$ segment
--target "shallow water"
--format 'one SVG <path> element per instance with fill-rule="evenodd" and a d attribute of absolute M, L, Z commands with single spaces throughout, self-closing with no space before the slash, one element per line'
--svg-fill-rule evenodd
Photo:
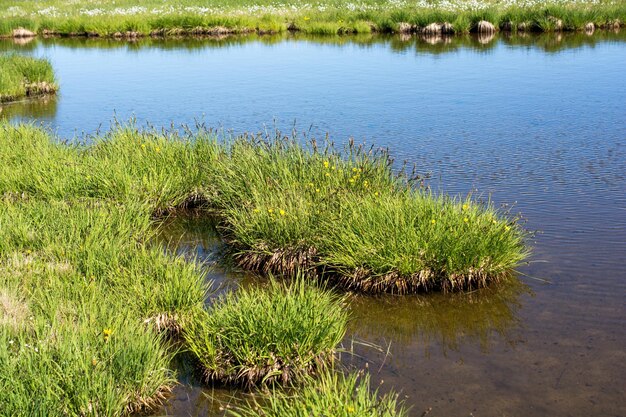
<path fill-rule="evenodd" d="M 531 263 L 520 268 L 519 284 L 453 296 L 387 297 L 355 297 L 351 305 L 354 317 L 346 344 L 354 339 L 381 346 L 381 350 L 355 343 L 356 356 L 343 356 L 345 365 L 369 368 L 376 379 L 403 392 L 417 417 L 432 407 L 428 415 L 626 416 L 626 268 L 626 40 L 626 33 L 614 34 L 482 39 L 468 37 L 434 42 L 412 38 L 357 37 L 316 39 L 287 37 L 181 41 L 143 41 L 136 44 L 97 40 L 45 40 L 18 46 L 3 40 L 0 47 L 50 57 L 60 79 L 60 96 L 47 103 L 7 105 L 0 114 L 15 120 L 33 117 L 47 123 L 65 137 L 107 126 L 114 114 L 122 121 L 134 114 L 140 124 L 147 120 L 158 126 L 201 120 L 209 126 L 221 126 L 239 132 L 278 128 L 289 131 L 295 120 L 298 131 L 311 130 L 317 137 L 329 132 L 333 140 L 344 143 L 351 134 L 358 140 L 389 147 L 395 158 L 416 163 L 420 171 L 431 173 L 430 186 L 455 194 L 474 191 L 499 203 L 514 203 L 513 212 L 522 212 L 530 230 L 537 230 Z M 220 414 L 232 393 L 217 389 L 200 390 L 190 376 L 183 372 L 184 384 L 158 414 L 205 416 Z M 177 241 L 179 250 L 199 254 L 209 262 L 219 261 L 219 244 L 209 224 L 188 220 L 169 225 L 168 236 Z M 232 287 L 255 280 L 218 264 L 212 277 Z"/>

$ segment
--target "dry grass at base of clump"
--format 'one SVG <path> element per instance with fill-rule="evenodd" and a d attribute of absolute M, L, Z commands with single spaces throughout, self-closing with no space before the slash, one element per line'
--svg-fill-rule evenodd
<path fill-rule="evenodd" d="M 257 248 L 253 250 L 245 250 L 240 252 L 236 252 L 233 256 L 239 266 L 247 270 L 262 272 L 266 274 L 275 274 L 288 276 L 295 275 L 300 271 L 306 271 L 306 273 L 316 275 L 316 271 L 319 264 L 319 258 L 314 247 L 299 249 L 292 249 L 288 248 L 271 251 L 261 248 Z"/>
<path fill-rule="evenodd" d="M 280 283 L 272 278 L 266 288 L 239 289 L 236 294 L 228 293 L 217 300 L 205 313 L 196 315 L 185 328 L 183 334 L 189 350 L 197 359 L 204 378 L 208 381 L 215 381 L 249 387 L 276 383 L 284 384 L 301 378 L 305 375 L 323 370 L 333 362 L 336 348 L 345 334 L 348 317 L 344 305 L 344 299 L 328 291 L 309 284 L 301 274 L 288 283 Z"/>

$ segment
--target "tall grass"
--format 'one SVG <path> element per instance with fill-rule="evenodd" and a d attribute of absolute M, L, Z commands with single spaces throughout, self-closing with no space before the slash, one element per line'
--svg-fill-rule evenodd
<path fill-rule="evenodd" d="M 90 145 L 67 146 L 51 142 L 49 137 L 36 128 L 4 126 L 5 141 L 12 144 L 0 168 L 0 192 L 15 192 L 47 198 L 88 197 L 126 201 L 131 198 L 143 202 L 154 212 L 166 212 L 192 202 L 212 208 L 220 221 L 220 229 L 240 265 L 248 269 L 290 275 L 301 269 L 346 287 L 371 292 L 387 291 L 401 293 L 429 290 L 452 290 L 484 286 L 505 276 L 528 255 L 523 232 L 516 223 L 491 205 L 433 194 L 411 184 L 412 178 L 404 173 L 395 174 L 388 153 L 350 145 L 342 153 L 327 144 L 303 146 L 294 139 L 278 137 L 262 138 L 247 136 L 220 141 L 213 135 L 203 131 L 185 134 L 139 131 L 132 127 L 118 127 Z"/>
<path fill-rule="evenodd" d="M 128 36 L 170 36 L 256 32 L 265 33 L 300 31 L 307 33 L 333 35 L 347 33 L 418 31 L 431 23 L 450 22 L 455 33 L 467 33 L 479 20 L 488 20 L 497 27 L 517 28 L 519 23 L 524 23 L 527 30 L 554 30 L 553 26 L 544 26 L 547 16 L 565 22 L 561 30 L 582 30 L 587 22 L 592 22 L 598 27 L 614 27 L 626 22 L 626 6 L 620 1 L 602 0 L 592 3 L 579 0 L 510 1 L 482 0 L 478 2 L 453 1 L 419 1 L 413 2 L 382 0 L 367 0 L 357 4 L 343 0 L 323 0 L 315 3 L 297 4 L 285 1 L 273 2 L 258 0 L 252 3 L 242 0 L 225 0 L 209 3 L 193 0 L 185 0 L 165 5 L 162 1 L 108 0 L 76 7 L 74 2 L 68 0 L 22 1 L 17 4 L 8 0 L 1 0 L 0 5 L 0 35 L 11 36 L 13 30 L 22 27 L 43 34 L 51 35 Z"/>
<path fill-rule="evenodd" d="M 271 279 L 268 288 L 241 289 L 235 294 L 230 292 L 216 301 L 205 314 L 199 316 L 185 329 L 185 339 L 191 352 L 197 357 L 207 380 L 215 380 L 250 385 L 277 381 L 284 384 L 298 377 L 324 369 L 332 362 L 335 348 L 341 341 L 346 331 L 347 315 L 343 305 L 343 299 L 327 291 L 308 284 L 302 277 L 296 277 L 290 284 L 283 284 Z"/>
<path fill-rule="evenodd" d="M 5 102 L 14 101 L 24 97 L 31 97 L 46 94 L 54 94 L 57 89 L 52 67 L 49 61 L 43 59 L 35 58 L 13 54 L 0 54 L 0 103 Z"/>
<path fill-rule="evenodd" d="M 14 325 L 4 325 L 9 320 L 0 320 L 0 383 L 4 393 L 0 398 L 0 408 L 9 415 L 98 415 L 113 416 L 150 407 L 166 393 L 175 381 L 169 367 L 171 353 L 163 342 L 163 335 L 152 322 L 158 317 L 181 319 L 202 306 L 207 288 L 197 267 L 166 255 L 159 247 L 145 248 L 140 242 L 148 236 L 149 213 L 140 208 L 93 201 L 42 201 L 5 195 L 0 206 L 0 291 L 15 308 L 2 311 L 25 311 L 21 314 L 12 313 Z"/>

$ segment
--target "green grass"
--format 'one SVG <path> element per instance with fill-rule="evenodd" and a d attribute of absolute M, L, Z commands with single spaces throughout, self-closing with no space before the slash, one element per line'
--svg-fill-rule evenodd
<path fill-rule="evenodd" d="M 150 407 L 168 391 L 175 381 L 169 366 L 172 354 L 163 342 L 163 324 L 172 325 L 202 306 L 207 289 L 198 266 L 167 255 L 159 247 L 147 248 L 140 243 L 150 235 L 150 213 L 141 207 L 123 206 L 102 201 L 43 201 L 5 193 L 0 209 L 0 294 L 4 295 L 0 312 L 0 382 L 4 394 L 0 397 L 0 408 L 9 415 L 93 415 L 116 416 Z"/>
<path fill-rule="evenodd" d="M 206 313 L 198 316 L 185 330 L 185 339 L 191 352 L 197 357 L 205 378 L 209 381 L 215 380 L 248 385 L 278 381 L 283 384 L 307 374 L 325 369 L 333 360 L 335 347 L 340 343 L 346 331 L 347 317 L 342 298 L 306 283 L 301 276 L 284 285 L 271 279 L 268 288 L 239 289 L 236 294 L 230 293 L 217 300 Z"/>
<path fill-rule="evenodd" d="M 499 28 L 510 22 L 515 29 L 519 23 L 527 23 L 527 30 L 552 30 L 553 26 L 544 24 L 552 17 L 563 20 L 563 30 L 582 30 L 587 22 L 592 22 L 599 27 L 623 24 L 626 20 L 626 5 L 621 1 L 601 0 L 592 4 L 581 0 L 558 1 L 554 0 L 526 2 L 514 0 L 503 2 L 488 0 L 472 2 L 462 0 L 413 2 L 382 0 L 366 0 L 358 3 L 341 0 L 320 0 L 312 3 L 274 2 L 267 0 L 223 0 L 217 3 L 204 0 L 180 0 L 171 4 L 156 0 L 141 1 L 127 0 L 84 1 L 78 6 L 71 0 L 25 0 L 18 3 L 8 0 L 0 0 L 0 35 L 10 36 L 15 29 L 22 27 L 41 34 L 120 36 L 151 35 L 160 36 L 258 32 L 272 33 L 296 30 L 313 34 L 328 34 L 386 32 L 398 31 L 402 26 L 416 31 L 433 22 L 450 22 L 456 33 L 467 33 L 479 20 L 488 20 Z"/>
<path fill-rule="evenodd" d="M 220 301 L 223 309 L 204 310 L 209 285 L 199 264 L 168 253 L 162 245 L 155 244 L 159 226 L 154 216 L 193 203 L 212 194 L 213 187 L 200 185 L 207 182 L 207 167 L 221 151 L 213 136 L 194 135 L 192 139 L 120 127 L 89 145 L 71 145 L 52 140 L 46 132 L 28 125 L 13 126 L 4 121 L 0 125 L 0 355 L 0 386 L 6 394 L 0 398 L 0 409 L 14 416 L 49 415 L 83 416 L 88 415 L 117 416 L 147 409 L 160 401 L 176 381 L 170 365 L 174 352 L 165 339 L 188 329 L 197 329 L 196 317 L 208 318 L 201 325 L 224 321 L 230 315 L 238 320 L 249 316 L 251 306 L 246 311 L 244 291 L 237 300 L 231 295 Z M 261 362 L 273 352 L 261 350 L 276 347 L 281 371 L 292 378 L 301 372 L 321 368 L 332 359 L 332 353 L 345 332 L 346 312 L 339 298 L 303 284 L 282 290 L 274 284 L 262 294 L 247 293 L 257 301 L 265 300 L 263 311 L 289 310 L 288 317 L 268 316 L 279 328 L 269 328 L 270 322 L 256 321 L 269 331 L 263 340 L 255 340 L 248 332 L 229 334 L 228 351 L 237 354 L 258 341 Z M 222 363 L 214 372 L 242 372 L 238 365 Z M 275 370 L 264 374 L 265 380 L 276 378 Z M 220 335 L 209 333 L 201 336 L 221 339 Z M 254 316 L 261 318 L 258 304 Z M 317 308 L 317 317 L 309 316 Z"/>
<path fill-rule="evenodd" d="M 235 257 L 243 267 L 254 270 L 289 274 L 304 267 L 309 273 L 327 278 L 345 287 L 370 292 L 384 291 L 402 293 L 436 289 L 444 291 L 485 286 L 490 282 L 502 279 L 528 255 L 522 229 L 488 203 L 480 204 L 470 198 L 462 200 L 434 194 L 409 184 L 411 178 L 393 172 L 388 154 L 351 146 L 342 153 L 328 147 L 324 149 L 306 148 L 289 139 L 258 140 L 253 138 L 240 138 L 230 142 L 227 154 L 216 163 L 214 204 L 219 208 L 224 236 L 236 251 Z"/>
<path fill-rule="evenodd" d="M 0 54 L 0 103 L 14 101 L 26 97 L 31 97 L 55 93 L 57 88 L 51 64 L 47 60 L 12 54 Z"/>
<path fill-rule="evenodd" d="M 408 410 L 393 391 L 384 395 L 379 395 L 378 389 L 372 390 L 370 378 L 367 374 L 353 373 L 346 375 L 330 371 L 322 373 L 319 378 L 309 381 L 301 387 L 297 388 L 291 392 L 277 391 L 261 396 L 261 399 L 250 402 L 245 406 L 229 411 L 228 415 L 235 417 L 252 417 L 256 416 L 273 417 L 295 417 L 318 416 L 349 417 L 405 417 L 409 415 Z"/>
<path fill-rule="evenodd" d="M 242 137 L 220 141 L 212 134 L 202 131 L 187 134 L 147 132 L 120 126 L 88 145 L 68 146 L 53 142 L 45 132 L 31 127 L 5 127 L 1 131 L 9 149 L 0 159 L 0 191 L 59 199 L 85 197 L 125 201 L 133 199 L 147 205 L 153 213 L 165 213 L 182 206 L 201 203 L 212 209 L 220 224 L 219 230 L 234 252 L 234 258 L 246 269 L 290 275 L 301 269 L 345 287 L 371 292 L 384 291 L 402 293 L 430 290 L 450 290 L 481 287 L 504 277 L 528 256 L 523 231 L 515 222 L 489 204 L 437 195 L 411 185 L 407 175 L 394 173 L 388 154 L 351 146 L 340 152 L 327 145 L 304 147 L 293 139 Z"/>

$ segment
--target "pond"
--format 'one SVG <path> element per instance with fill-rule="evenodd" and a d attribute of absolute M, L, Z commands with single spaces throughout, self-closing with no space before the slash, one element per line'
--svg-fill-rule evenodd
<path fill-rule="evenodd" d="M 60 81 L 60 96 L 45 102 L 24 102 L 3 107 L 0 117 L 41 121 L 65 138 L 106 128 L 113 119 L 164 126 L 201 123 L 232 133 L 280 130 L 346 142 L 351 135 L 358 142 L 388 147 L 397 161 L 407 160 L 430 177 L 431 188 L 462 195 L 472 192 L 523 214 L 528 229 L 536 231 L 530 263 L 519 269 L 519 283 L 465 294 L 400 297 L 353 297 L 351 305 L 353 320 L 344 346 L 353 348 L 355 355 L 342 355 L 343 365 L 368 368 L 383 390 L 393 387 L 401 391 L 415 415 L 550 416 L 626 415 L 624 392 L 626 369 L 626 142 L 626 33 L 600 32 L 593 36 L 579 34 L 484 38 L 346 37 L 316 39 L 293 36 L 126 42 L 111 40 L 65 39 L 38 40 L 22 45 L 2 40 L 0 49 L 49 57 Z M 209 222 L 185 218 L 166 227 L 167 236 L 179 243 L 178 251 L 197 253 L 213 265 L 212 279 L 233 287 L 255 279 L 220 264 L 220 244 Z M 218 388 L 202 388 L 184 371 L 181 385 L 158 414 L 182 416 L 220 415 L 232 393 Z"/>

